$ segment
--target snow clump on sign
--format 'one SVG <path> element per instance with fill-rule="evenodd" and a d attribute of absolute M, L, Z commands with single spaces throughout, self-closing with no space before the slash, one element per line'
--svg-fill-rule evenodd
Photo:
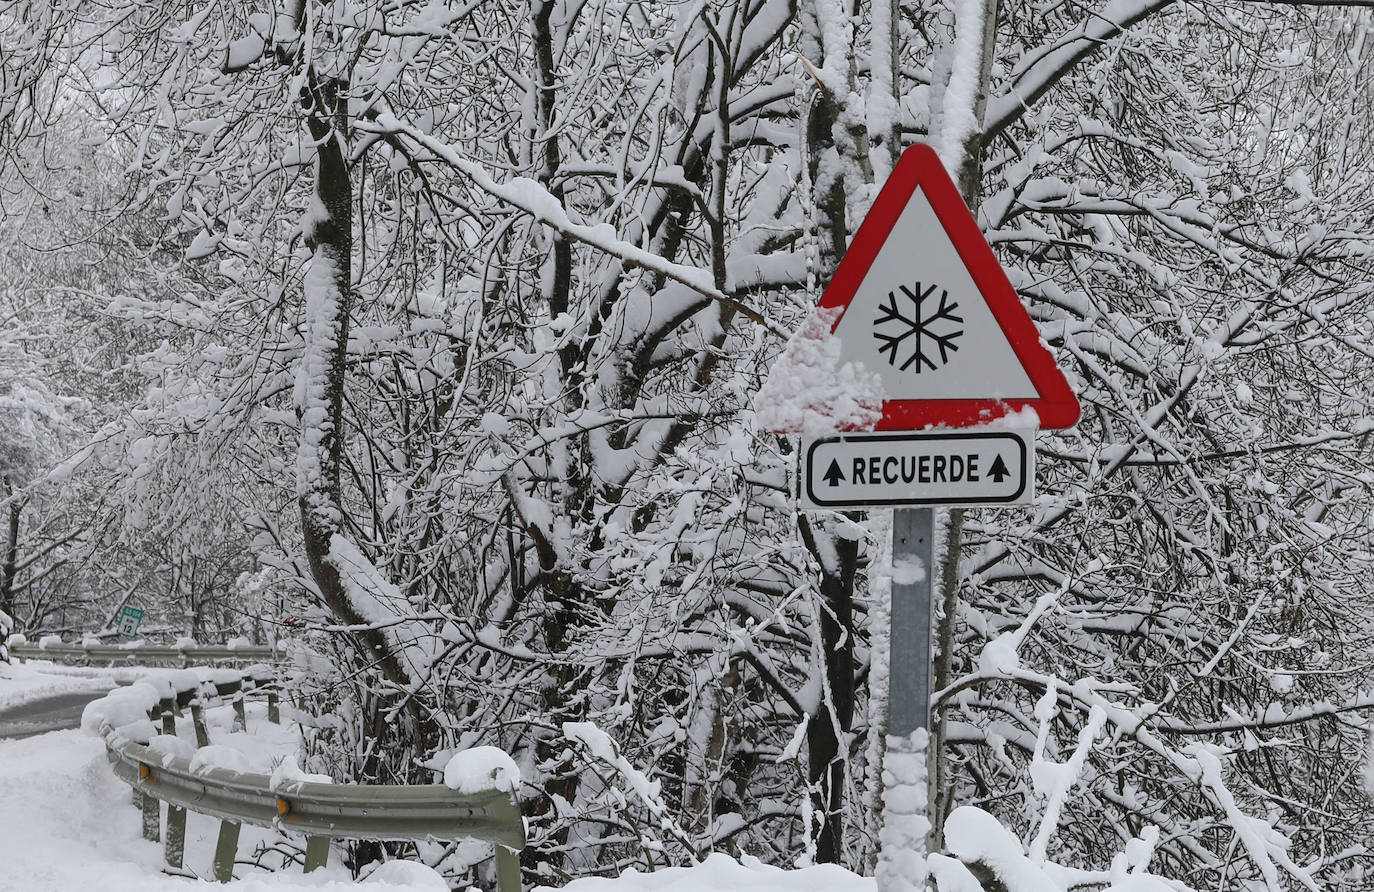
<path fill-rule="evenodd" d="M 498 748 L 487 746 L 482 746 L 456 752 L 444 766 L 444 784 L 460 793 L 471 794 L 495 789 L 511 793 L 517 789 L 521 780 L 520 769 L 510 756 Z"/>
<path fill-rule="evenodd" d="M 841 341 L 831 334 L 843 308 L 818 308 L 808 318 L 784 349 L 755 398 L 756 423 L 762 430 L 817 435 L 842 430 L 871 430 L 881 417 L 884 393 L 879 375 L 851 362 L 841 363 Z"/>

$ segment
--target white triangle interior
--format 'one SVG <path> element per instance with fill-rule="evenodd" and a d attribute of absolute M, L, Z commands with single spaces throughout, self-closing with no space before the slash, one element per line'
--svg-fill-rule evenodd
<path fill-rule="evenodd" d="M 896 221 L 834 332 L 841 340 L 841 361 L 852 362 L 881 377 L 885 400 L 1034 398 L 1039 396 L 923 192 L 918 187 Z M 914 329 L 903 320 L 888 317 L 882 307 L 893 306 L 907 319 L 924 319 L 927 325 Z M 876 333 L 898 336 L 910 332 L 888 351 Z M 924 361 L 915 355 L 918 335 L 922 340 Z M 947 316 L 939 317 L 940 297 L 944 296 Z M 957 331 L 962 333 L 946 340 L 943 352 L 938 340 Z M 914 298 L 927 295 L 918 306 Z"/>

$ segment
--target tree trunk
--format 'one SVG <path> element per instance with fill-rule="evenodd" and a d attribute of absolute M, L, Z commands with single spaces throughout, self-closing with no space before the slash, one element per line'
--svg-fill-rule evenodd
<path fill-rule="evenodd" d="M 3 491 L 6 498 L 11 500 L 8 509 L 8 533 L 4 554 L 3 563 L 0 567 L 0 610 L 14 619 L 14 594 L 17 571 L 20 523 L 22 508 L 22 502 L 15 496 L 10 480 L 6 477 L 3 481 Z M 5 638 L 4 629 L 0 627 L 0 644 Z"/>
<path fill-rule="evenodd" d="M 936 622 L 931 694 L 950 684 L 959 592 L 959 567 L 964 511 L 954 507 L 948 511 L 944 549 L 938 570 L 940 589 L 940 613 Z M 976 218 L 982 195 L 982 156 L 984 145 L 982 126 L 990 85 L 991 64 L 995 53 L 999 0 L 984 0 L 982 41 L 978 81 L 973 110 L 974 120 L 980 123 L 966 141 L 958 173 L 958 184 L 963 198 Z M 947 728 L 944 710 L 932 707 L 930 749 L 931 828 L 930 851 L 943 849 L 943 825 L 954 804 L 944 744 Z"/>
<path fill-rule="evenodd" d="M 816 842 L 816 861 L 824 863 L 840 863 L 843 853 L 845 775 L 848 763 L 848 738 L 853 722 L 855 687 L 854 635 L 852 609 L 858 554 L 858 541 L 835 536 L 832 540 L 837 566 L 823 573 L 820 587 L 822 602 L 819 649 L 824 663 L 825 689 L 818 708 L 807 725 L 808 781 L 813 792 L 813 806 L 823 818 Z"/>
<path fill-rule="evenodd" d="M 819 588 L 821 604 L 819 658 L 825 682 L 824 694 L 807 727 L 808 772 L 813 808 L 823 819 L 816 841 L 816 861 L 840 863 L 843 855 L 845 778 L 849 760 L 848 743 L 853 724 L 855 681 L 853 601 L 858 562 L 858 543 L 802 518 L 798 521 L 803 540 L 822 571 Z M 850 192 L 873 181 L 866 125 L 852 116 L 842 119 L 841 111 L 853 97 L 857 77 L 852 54 L 844 60 L 823 59 L 825 65 L 837 61 L 845 67 L 847 96 L 835 95 L 825 86 L 818 87 L 806 125 L 808 156 L 806 160 L 814 192 L 814 221 L 817 246 L 816 273 L 818 282 L 827 282 L 848 246 L 851 230 L 847 207 Z M 830 11 L 808 9 L 810 33 L 819 36 L 830 24 Z M 805 50 L 818 58 L 824 55 L 823 45 Z"/>
<path fill-rule="evenodd" d="M 313 72 L 303 101 L 307 106 L 307 126 L 316 145 L 316 204 L 306 227 L 307 242 L 314 252 L 305 280 L 304 315 L 305 354 L 302 359 L 301 435 L 298 450 L 298 501 L 306 556 L 317 588 L 331 612 L 343 622 L 355 626 L 367 626 L 374 618 L 365 615 L 350 595 L 332 554 L 335 538 L 345 534 L 340 472 L 344 428 L 343 403 L 351 306 L 352 191 L 346 151 L 347 115 L 346 84 L 336 79 L 314 77 Z M 390 681 L 406 688 L 410 674 L 383 631 L 374 629 L 351 633 L 366 662 L 375 662 Z M 409 700 L 413 742 L 422 743 L 426 725 L 414 697 Z"/>

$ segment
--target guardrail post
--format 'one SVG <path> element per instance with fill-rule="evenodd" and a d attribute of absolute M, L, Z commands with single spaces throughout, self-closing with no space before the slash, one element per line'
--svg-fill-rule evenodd
<path fill-rule="evenodd" d="M 158 841 L 160 834 L 160 800 L 149 794 L 142 793 L 141 809 L 142 813 L 142 834 L 144 839 L 151 841 Z"/>
<path fill-rule="evenodd" d="M 497 877 L 497 885 L 499 892 L 521 892 L 521 878 L 519 860 L 517 852 L 498 843 L 494 845 Z"/>
<path fill-rule="evenodd" d="M 237 822 L 225 820 L 221 821 L 213 865 L 215 879 L 219 882 L 226 883 L 233 879 L 232 871 L 236 855 L 241 824 Z"/>
<path fill-rule="evenodd" d="M 267 713 L 268 721 L 274 724 L 280 724 L 280 716 L 278 700 L 278 696 L 275 690 L 270 690 L 267 695 Z"/>
<path fill-rule="evenodd" d="M 191 709 L 196 739 L 198 747 L 204 747 L 209 745 L 208 736 L 204 722 L 203 715 L 203 708 L 199 699 L 191 702 Z"/>
<path fill-rule="evenodd" d="M 167 865 L 174 868 L 179 868 L 183 867 L 186 814 L 186 808 L 168 804 L 164 851 L 164 859 Z"/>
<path fill-rule="evenodd" d="M 303 872 L 308 873 L 325 866 L 327 862 L 331 838 L 322 836 L 308 836 L 307 841 Z"/>
<path fill-rule="evenodd" d="M 243 691 L 241 691 L 235 695 L 233 702 L 233 708 L 236 719 L 236 726 L 239 731 L 247 731 L 245 704 Z"/>

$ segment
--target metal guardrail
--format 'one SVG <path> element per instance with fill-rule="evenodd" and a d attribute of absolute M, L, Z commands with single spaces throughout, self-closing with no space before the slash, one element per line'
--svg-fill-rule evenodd
<path fill-rule="evenodd" d="M 267 662 L 284 660 L 286 656 L 285 648 L 268 645 L 156 645 L 144 644 L 135 646 L 115 644 L 39 643 L 24 642 L 7 646 L 11 655 L 19 659 L 67 659 L 93 661 L 126 662 L 179 662 L 184 665 L 193 661 L 223 662 L 228 661 L 246 661 Z"/>
<path fill-rule="evenodd" d="M 187 758 L 161 754 L 131 740 L 111 747 L 108 753 L 116 775 L 142 794 L 181 810 L 181 816 L 169 811 L 166 853 L 169 865 L 180 868 L 185 809 L 222 819 L 214 862 L 216 879 L 229 882 L 241 824 L 245 823 L 297 832 L 307 835 L 306 872 L 325 865 L 330 838 L 424 841 L 438 839 L 475 838 L 496 844 L 498 888 L 503 892 L 520 891 L 519 865 L 515 852 L 524 846 L 523 820 L 509 793 L 495 790 L 476 794 L 461 794 L 443 785 L 401 786 L 336 785 L 307 782 L 287 782 L 274 791 L 268 775 L 205 767 L 193 773 Z"/>
<path fill-rule="evenodd" d="M 104 726 L 108 755 L 115 774 L 131 786 L 142 807 L 144 837 L 157 840 L 160 828 L 159 802 L 168 804 L 164 856 L 170 868 L 182 868 L 187 809 L 221 819 L 214 860 L 215 879 L 230 882 L 242 823 L 302 833 L 306 836 L 305 872 L 326 865 L 331 838 L 422 841 L 474 838 L 494 843 L 499 892 L 521 892 L 518 852 L 525 844 L 523 820 L 511 794 L 496 789 L 464 794 L 442 785 L 378 786 L 287 781 L 273 788 L 271 777 L 258 773 L 242 773 L 219 767 L 200 766 L 193 772 L 188 757 L 151 750 L 146 739 Z M 152 720 L 162 719 L 164 731 L 174 730 L 172 714 L 186 704 L 181 696 L 160 700 L 149 713 Z M 198 745 L 207 744 L 197 703 L 193 703 Z M 217 685 L 220 696 L 239 695 L 242 684 Z M 243 701 L 236 696 L 236 709 Z"/>

